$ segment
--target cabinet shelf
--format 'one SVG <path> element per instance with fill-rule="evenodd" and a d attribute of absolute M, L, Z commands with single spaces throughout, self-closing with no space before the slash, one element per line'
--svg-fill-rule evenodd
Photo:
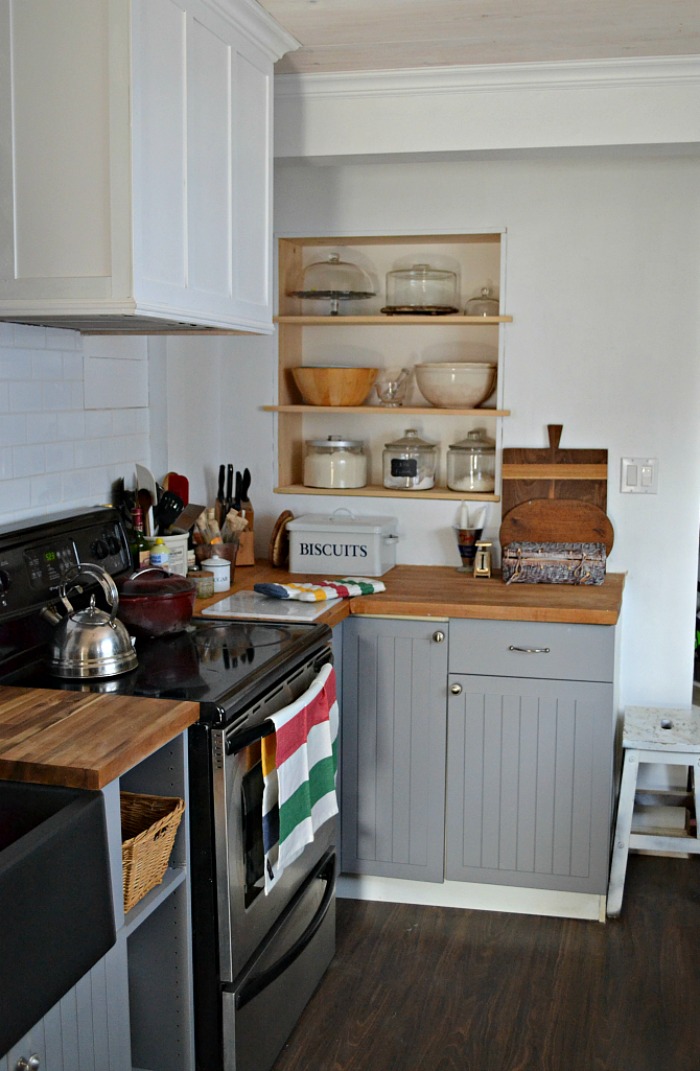
<path fill-rule="evenodd" d="M 275 323 L 288 325 L 313 326 L 404 325 L 460 325 L 487 326 L 514 322 L 512 316 L 505 315 L 493 316 L 468 316 L 459 314 L 439 315 L 388 315 L 383 315 L 278 315 L 273 318 Z"/>
<path fill-rule="evenodd" d="M 377 483 L 351 490 L 310 488 L 303 485 L 305 440 L 323 438 L 331 431 L 364 441 L 375 478 L 381 472 L 382 430 L 396 421 L 425 422 L 443 452 L 452 438 L 459 439 L 481 422 L 488 422 L 498 438 L 498 419 L 511 415 L 508 408 L 444 408 L 427 405 L 413 385 L 405 406 L 389 407 L 373 404 L 374 394 L 362 406 L 312 406 L 303 404 L 293 376 L 294 367 L 315 364 L 375 366 L 382 369 L 411 366 L 421 362 L 498 361 L 498 400 L 490 399 L 491 406 L 502 403 L 503 339 L 502 325 L 514 322 L 511 315 L 482 316 L 379 313 L 384 301 L 381 280 L 399 265 L 420 262 L 453 269 L 460 280 L 459 295 L 453 306 L 464 309 L 470 293 L 503 277 L 501 254 L 503 234 L 486 232 L 480 234 L 406 235 L 280 238 L 278 243 L 279 309 L 274 321 L 278 326 L 278 394 L 275 404 L 261 406 L 264 411 L 276 413 L 278 470 L 276 493 L 401 499 L 500 502 L 499 494 L 454 492 L 444 486 L 422 491 L 392 491 Z M 313 301 L 311 305 L 294 295 L 306 268 L 338 247 L 348 251 L 348 260 L 363 267 L 373 280 L 374 300 L 353 305 L 353 314 L 330 315 L 328 302 Z M 386 423 L 378 424 L 374 418 L 381 415 Z M 402 326 L 404 331 L 383 330 Z"/>
<path fill-rule="evenodd" d="M 300 404 L 287 404 L 283 405 L 265 405 L 261 407 L 264 411 L 284 413 L 306 414 L 323 413 L 346 413 L 360 415 L 377 415 L 392 416 L 403 415 L 436 416 L 440 417 L 445 416 L 501 417 L 510 415 L 510 410 L 482 408 L 470 409 L 437 407 L 401 406 L 394 407 L 386 406 L 320 406 Z"/>
<path fill-rule="evenodd" d="M 501 497 L 493 493 L 460 492 L 451 490 L 445 487 L 434 487 L 428 490 L 416 491 L 390 490 L 382 485 L 369 485 L 359 488 L 337 489 L 315 488 L 309 487 L 299 484 L 291 484 L 274 488 L 274 493 L 289 494 L 320 495 L 342 497 L 379 497 L 383 498 L 427 500 L 437 499 L 455 501 L 462 501 L 466 499 L 472 501 L 499 502 Z"/>

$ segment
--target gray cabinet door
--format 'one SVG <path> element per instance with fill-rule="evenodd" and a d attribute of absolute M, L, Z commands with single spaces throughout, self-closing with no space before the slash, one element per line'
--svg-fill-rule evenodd
<path fill-rule="evenodd" d="M 344 622 L 343 659 L 341 842 L 341 869 L 346 872 L 440 882 L 443 878 L 447 655 L 447 642 L 436 641 L 435 634 L 447 635 L 447 624 L 433 621 L 402 621 L 351 617 Z"/>
<path fill-rule="evenodd" d="M 601 894 L 607 890 L 612 779 L 612 684 L 451 674 L 449 686 L 462 688 L 460 694 L 449 693 L 448 708 L 446 875 L 447 879 Z"/>

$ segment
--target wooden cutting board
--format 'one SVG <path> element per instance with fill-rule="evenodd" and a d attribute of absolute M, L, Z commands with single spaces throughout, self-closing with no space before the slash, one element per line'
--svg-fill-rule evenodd
<path fill-rule="evenodd" d="M 612 525 L 604 510 L 593 504 L 577 500 L 542 498 L 519 504 L 509 511 L 503 518 L 499 533 L 499 540 L 502 547 L 514 542 L 583 542 L 604 543 L 609 556 L 615 538 Z"/>
<path fill-rule="evenodd" d="M 608 452 L 604 449 L 559 449 L 563 425 L 548 425 L 549 446 L 545 448 L 504 448 L 503 453 L 502 478 L 502 516 L 520 503 L 536 499 L 574 499 L 594 505 L 605 511 L 607 504 L 607 468 Z"/>

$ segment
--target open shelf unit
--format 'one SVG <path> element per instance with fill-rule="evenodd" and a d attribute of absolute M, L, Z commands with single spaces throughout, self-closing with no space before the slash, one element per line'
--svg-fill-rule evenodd
<path fill-rule="evenodd" d="M 278 415 L 278 479 L 275 493 L 334 496 L 499 501 L 498 493 L 467 494 L 450 490 L 444 485 L 446 449 L 450 443 L 464 438 L 469 430 L 480 427 L 496 438 L 496 422 L 510 411 L 497 405 L 503 394 L 503 325 L 512 322 L 512 316 L 420 315 L 383 315 L 385 272 L 419 263 L 456 271 L 460 282 L 460 308 L 486 284 L 499 289 L 502 272 L 501 256 L 502 234 L 490 233 L 467 235 L 413 235 L 280 238 L 278 242 L 279 314 L 276 318 L 279 336 L 278 404 L 262 407 Z M 378 405 L 372 395 L 362 407 L 304 405 L 290 370 L 301 364 L 334 364 L 386 368 L 411 367 L 419 361 L 483 360 L 498 364 L 497 387 L 488 407 L 473 409 L 445 409 L 426 405 L 413 383 L 406 405 L 391 408 Z M 365 441 L 369 458 L 370 484 L 358 489 L 311 488 L 303 485 L 304 440 L 326 438 L 333 434 Z M 341 314 L 330 316 L 328 301 L 303 299 L 288 295 L 308 264 L 340 250 L 342 258 L 362 267 L 374 281 L 375 295 L 370 299 L 343 302 Z M 413 492 L 388 490 L 381 482 L 383 445 L 403 434 L 408 427 L 417 427 L 421 435 L 440 444 L 439 482 L 430 490 Z"/>

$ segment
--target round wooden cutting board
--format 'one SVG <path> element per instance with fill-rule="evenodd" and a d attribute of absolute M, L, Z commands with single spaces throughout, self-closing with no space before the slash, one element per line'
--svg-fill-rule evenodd
<path fill-rule="evenodd" d="M 563 543 L 580 542 L 605 544 L 606 556 L 610 554 L 615 539 L 612 525 L 604 510 L 592 504 L 575 499 L 533 499 L 514 507 L 504 516 L 499 532 L 499 540 L 502 547 L 514 542 L 548 542 Z"/>

